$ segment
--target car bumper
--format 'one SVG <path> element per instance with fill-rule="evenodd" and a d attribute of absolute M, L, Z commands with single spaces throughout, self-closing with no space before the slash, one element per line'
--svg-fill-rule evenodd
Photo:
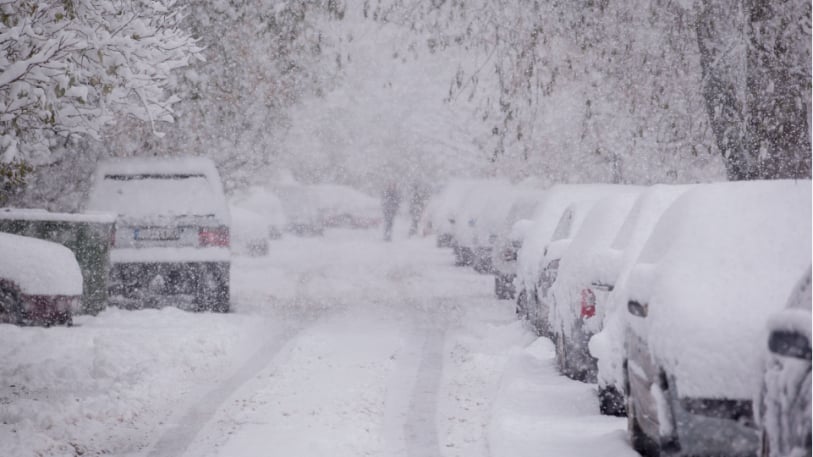
<path fill-rule="evenodd" d="M 111 265 L 109 287 L 110 302 L 115 305 L 130 308 L 137 308 L 160 305 L 162 297 L 172 299 L 172 304 L 181 305 L 194 303 L 198 293 L 209 285 L 203 284 L 204 272 L 214 272 L 216 277 L 229 279 L 230 262 L 131 262 L 123 263 L 119 262 Z"/>

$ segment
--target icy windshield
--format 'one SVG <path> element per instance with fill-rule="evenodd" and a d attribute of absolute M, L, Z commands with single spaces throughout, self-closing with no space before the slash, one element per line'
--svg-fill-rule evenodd
<path fill-rule="evenodd" d="M 213 190 L 204 174 L 107 174 L 90 196 L 89 209 L 114 212 L 124 216 L 140 218 L 158 215 L 162 216 L 193 215 L 216 215 L 219 209 Z"/>

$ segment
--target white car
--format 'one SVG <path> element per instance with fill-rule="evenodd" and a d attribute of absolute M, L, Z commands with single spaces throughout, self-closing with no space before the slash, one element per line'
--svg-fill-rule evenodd
<path fill-rule="evenodd" d="M 463 199 L 458 216 L 459 223 L 455 225 L 453 247 L 458 265 L 471 265 L 477 271 L 481 273 L 491 273 L 491 251 L 495 242 L 500 225 L 509 210 L 517 194 L 517 190 L 506 181 L 496 180 L 488 180 L 471 187 L 467 196 Z"/>
<path fill-rule="evenodd" d="M 22 325 L 39 325 L 72 324 L 72 313 L 80 311 L 83 288 L 83 278 L 74 254 L 67 248 L 56 243 L 33 238 L 4 233 L 0 233 L 0 303 L 0 323 L 8 323 Z"/>
<path fill-rule="evenodd" d="M 455 228 L 458 222 L 458 215 L 460 211 L 462 203 L 468 194 L 472 186 L 482 182 L 482 180 L 462 179 L 454 179 L 449 182 L 438 195 L 433 198 L 430 204 L 432 213 L 431 212 L 430 220 L 433 232 L 437 234 L 437 243 L 438 247 L 452 247 L 454 236 Z"/>
<path fill-rule="evenodd" d="M 627 299 L 627 281 L 629 274 L 645 243 L 662 214 L 678 197 L 692 187 L 689 186 L 656 185 L 647 188 L 638 198 L 628 216 L 614 238 L 610 246 L 594 253 L 594 268 L 590 276 L 599 296 L 609 290 L 609 296 L 599 305 L 598 300 L 592 324 L 602 329 L 590 338 L 588 345 L 591 356 L 597 359 L 597 375 L 600 411 L 604 414 L 622 416 L 626 415 L 625 400 L 623 393 L 624 336 Z"/>
<path fill-rule="evenodd" d="M 282 203 L 276 194 L 262 186 L 252 186 L 248 188 L 235 193 L 230 200 L 230 206 L 233 208 L 239 208 L 250 212 L 262 218 L 266 233 L 266 238 L 277 239 L 281 237 L 288 222 L 283 207 Z M 235 221 L 233 220 L 234 229 L 237 229 Z M 257 216 L 247 216 L 255 220 Z M 231 214 L 233 219 L 235 215 Z"/>
<path fill-rule="evenodd" d="M 525 231 L 526 235 L 517 256 L 517 276 L 515 280 L 517 291 L 517 314 L 522 318 L 533 317 L 538 330 L 549 336 L 549 330 L 541 319 L 547 315 L 547 311 L 540 309 L 539 296 L 540 284 L 544 284 L 541 290 L 545 291 L 553 282 L 558 264 L 547 259 L 547 254 L 557 258 L 564 252 L 567 241 L 562 241 L 549 247 L 565 210 L 575 202 L 594 202 L 599 199 L 619 193 L 630 192 L 630 186 L 606 184 L 592 184 L 590 185 L 556 185 L 545 191 L 543 199 L 537 206 L 533 216 Z M 567 240 L 573 233 L 562 233 L 566 227 L 570 232 L 584 216 L 584 210 L 570 216 L 577 216 L 575 224 L 569 223 L 560 227 L 557 239 Z M 535 316 L 529 316 L 528 312 L 535 312 Z"/>
<path fill-rule="evenodd" d="M 757 392 L 765 324 L 771 315 L 782 310 L 788 292 L 811 265 L 811 184 L 809 180 L 789 181 L 752 181 L 699 185 L 680 196 L 660 218 L 629 277 L 626 355 L 627 408 L 630 440 L 635 449 L 645 453 L 662 451 L 677 455 L 755 455 L 758 449 L 758 434 L 754 421 L 753 400 Z"/>
<path fill-rule="evenodd" d="M 765 344 L 765 358 L 760 393 L 754 404 L 758 407 L 756 417 L 760 425 L 761 457 L 780 457 L 811 456 L 811 450 L 811 272 L 809 268 L 793 291 L 785 309 L 770 318 Z"/>
<path fill-rule="evenodd" d="M 591 336 L 601 329 L 601 320 L 596 315 L 598 310 L 602 309 L 610 289 L 609 285 L 601 281 L 603 270 L 613 268 L 598 262 L 596 253 L 608 247 L 632 208 L 638 196 L 638 192 L 631 191 L 597 201 L 585 218 L 569 245 L 566 254 L 561 258 L 556 279 L 551 288 L 549 318 L 559 366 L 562 373 L 574 379 L 587 382 L 595 382 L 597 370 L 595 360 L 588 351 L 588 342 Z"/>
<path fill-rule="evenodd" d="M 114 242 L 111 250 L 110 299 L 112 303 L 127 307 L 157 306 L 171 304 L 192 309 L 225 312 L 229 311 L 230 231 L 230 216 L 219 175 L 213 162 L 208 158 L 146 158 L 110 160 L 99 164 L 86 206 L 88 210 L 111 212 L 118 215 Z"/>
<path fill-rule="evenodd" d="M 516 266 L 517 254 L 522 245 L 522 241 L 530 223 L 527 219 L 531 217 L 544 196 L 544 191 L 522 191 L 515 199 L 496 234 L 496 240 L 491 252 L 492 258 L 491 263 L 495 278 L 495 284 L 494 288 L 496 297 L 500 299 L 515 299 L 516 291 L 513 284 L 516 277 Z M 526 221 L 518 224 L 522 220 Z"/>

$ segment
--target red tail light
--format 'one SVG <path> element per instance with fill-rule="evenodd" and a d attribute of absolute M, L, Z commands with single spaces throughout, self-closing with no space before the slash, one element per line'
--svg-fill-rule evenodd
<path fill-rule="evenodd" d="M 221 226 L 222 227 L 213 227 L 201 228 L 199 232 L 199 245 L 202 247 L 230 247 L 230 239 L 229 228 Z"/>
<path fill-rule="evenodd" d="M 581 291 L 581 310 L 580 314 L 582 318 L 589 318 L 595 316 L 595 308 L 596 302 L 595 295 L 592 290 L 588 288 Z"/>

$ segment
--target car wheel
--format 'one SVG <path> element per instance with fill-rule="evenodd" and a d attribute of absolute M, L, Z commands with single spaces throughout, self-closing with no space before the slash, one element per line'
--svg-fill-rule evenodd
<path fill-rule="evenodd" d="M 230 311 L 230 295 L 228 277 L 228 268 L 225 274 L 215 267 L 207 266 L 203 266 L 200 271 L 198 279 L 198 284 L 196 298 L 196 309 L 199 311 L 209 311 L 225 313 Z"/>
<path fill-rule="evenodd" d="M 628 434 L 632 448 L 644 457 L 660 457 L 659 447 L 655 441 L 650 438 L 644 433 L 639 424 L 637 418 L 632 397 L 627 398 L 627 414 Z"/>
<path fill-rule="evenodd" d="M 625 404 L 625 400 L 623 395 L 615 386 L 609 385 L 599 385 L 598 390 L 599 408 L 601 414 L 610 416 L 623 417 L 627 415 Z"/>
<path fill-rule="evenodd" d="M 505 279 L 502 275 L 498 274 L 499 275 L 495 275 L 494 284 L 495 282 L 495 294 L 498 299 L 502 300 L 506 300 L 511 298 L 508 290 L 507 283 Z"/>
<path fill-rule="evenodd" d="M 527 308 L 528 300 L 528 296 L 527 292 L 524 288 L 517 296 L 516 305 L 516 314 L 519 320 L 524 320 L 528 319 L 528 312 Z"/>

